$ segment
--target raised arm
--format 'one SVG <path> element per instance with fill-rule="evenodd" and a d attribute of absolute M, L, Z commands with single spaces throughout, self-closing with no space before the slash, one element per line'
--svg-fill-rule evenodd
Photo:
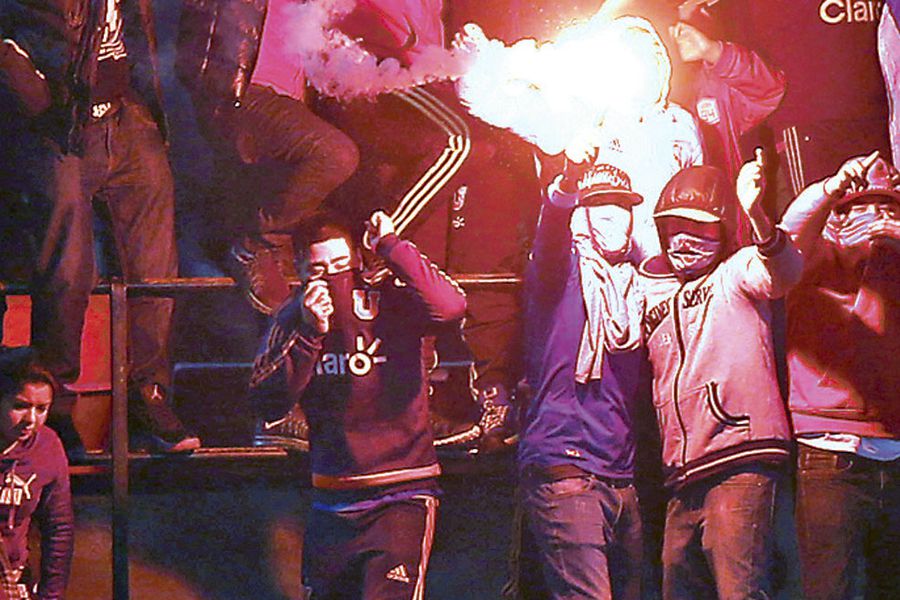
<path fill-rule="evenodd" d="M 762 206 L 762 199 L 765 187 L 764 171 L 765 165 L 762 150 L 757 148 L 755 160 L 748 162 L 742 167 L 737 180 L 737 194 L 742 208 L 749 218 L 754 235 L 755 247 L 741 249 L 728 262 L 733 277 L 744 292 L 754 298 L 760 299 L 780 297 L 791 287 L 798 282 L 802 274 L 803 264 L 800 253 L 783 230 L 774 226 Z"/>
<path fill-rule="evenodd" d="M 718 60 L 705 66 L 709 75 L 717 78 L 728 87 L 732 111 L 738 135 L 745 133 L 775 111 L 784 95 L 786 88 L 784 76 L 780 71 L 770 68 L 756 53 L 740 45 L 729 42 L 722 42 L 722 50 Z"/>
<path fill-rule="evenodd" d="M 430 261 L 410 242 L 399 238 L 394 231 L 393 223 L 385 213 L 379 211 L 373 214 L 368 224 L 367 234 L 368 242 L 387 263 L 393 274 L 413 290 L 424 306 L 428 320 L 432 323 L 445 323 L 462 319 L 466 310 L 466 299 L 464 291 L 457 283 Z"/>
<path fill-rule="evenodd" d="M 877 151 L 867 156 L 853 158 L 845 162 L 833 176 L 812 184 L 802 191 L 788 207 L 781 221 L 783 227 L 790 235 L 802 253 L 807 254 L 812 251 L 821 235 L 831 210 L 853 185 L 866 186 L 866 172 L 877 159 L 879 154 Z"/>

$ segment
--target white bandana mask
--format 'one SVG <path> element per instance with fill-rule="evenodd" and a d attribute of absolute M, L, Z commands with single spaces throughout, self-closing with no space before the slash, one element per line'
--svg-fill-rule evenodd
<path fill-rule="evenodd" d="M 595 207 L 579 207 L 573 212 L 570 223 L 570 228 L 573 235 L 573 241 L 578 249 L 581 256 L 594 256 L 598 254 L 608 261 L 614 263 L 623 260 L 630 250 L 630 242 L 632 222 L 630 212 L 617 206 L 604 205 Z"/>
<path fill-rule="evenodd" d="M 870 241 L 869 232 L 870 227 L 879 220 L 889 220 L 893 219 L 892 213 L 879 207 L 878 209 L 852 213 L 846 216 L 839 215 L 834 212 L 830 215 L 823 233 L 823 237 L 842 248 L 852 248 L 864 245 Z"/>
<path fill-rule="evenodd" d="M 685 232 L 681 232 L 671 236 L 668 241 L 666 253 L 673 268 L 678 275 L 690 278 L 706 271 L 716 261 L 721 249 L 721 241 L 702 237 Z"/>

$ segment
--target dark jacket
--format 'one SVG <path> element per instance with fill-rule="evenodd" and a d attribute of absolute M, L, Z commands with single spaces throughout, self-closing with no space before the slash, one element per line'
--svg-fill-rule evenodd
<path fill-rule="evenodd" d="M 518 459 L 520 469 L 573 467 L 599 476 L 618 479 L 633 478 L 635 444 L 632 428 L 631 412 L 637 392 L 642 355 L 640 350 L 612 353 L 606 352 L 603 358 L 602 379 L 576 383 L 575 373 L 580 341 L 587 316 L 582 291 L 577 255 L 573 252 L 569 222 L 572 210 L 556 207 L 546 201 L 543 208 L 526 274 L 526 296 L 525 319 L 527 363 L 527 380 L 535 395 L 528 407 L 520 436 Z"/>
<path fill-rule="evenodd" d="M 28 533 L 33 515 L 39 523 L 41 534 L 41 552 L 40 581 L 37 600 L 50 600 L 62 598 L 67 584 L 74 544 L 74 521 L 66 456 L 59 438 L 49 427 L 41 427 L 29 440 L 16 446 L 0 460 L 0 529 L 5 550 L 13 567 L 20 567 L 28 563 Z"/>
<path fill-rule="evenodd" d="M 64 149 L 76 148 L 80 130 L 90 115 L 90 91 L 96 79 L 100 39 L 99 27 L 92 27 L 102 16 L 103 2 L 84 0 L 3 0 L 0 4 L 0 36 L 14 41 L 24 53 L 13 60 L 0 62 L 4 75 L 2 79 L 18 100 L 20 111 L 36 115 L 41 131 L 57 140 Z M 152 0 L 126 0 L 122 6 L 126 45 L 131 72 L 131 89 L 150 110 L 164 136 L 166 132 L 156 48 L 156 40 Z M 42 77 L 49 92 L 49 107 L 42 106 L 44 99 Z M 27 73 L 29 61 L 33 73 Z"/>
<path fill-rule="evenodd" d="M 323 336 L 307 327 L 301 320 L 302 292 L 286 302 L 275 315 L 254 366 L 250 384 L 253 401 L 264 418 L 277 420 L 299 400 L 310 424 L 310 447 L 313 487 L 330 490 L 362 489 L 436 477 L 440 471 L 433 446 L 428 401 L 428 383 L 422 359 L 422 337 L 431 326 L 461 320 L 466 308 L 465 296 L 459 287 L 419 253 L 413 245 L 392 235 L 381 240 L 377 249 L 395 275 L 374 286 L 357 279 L 352 288 L 344 290 L 350 297 L 334 298 L 335 306 L 352 304 L 345 326 L 335 328 L 336 311 L 332 318 L 332 330 Z"/>
<path fill-rule="evenodd" d="M 180 19 L 177 46 L 176 71 L 181 82 L 188 88 L 195 100 L 201 99 L 214 105 L 222 103 L 239 103 L 249 85 L 258 57 L 263 28 L 269 0 L 184 0 Z"/>

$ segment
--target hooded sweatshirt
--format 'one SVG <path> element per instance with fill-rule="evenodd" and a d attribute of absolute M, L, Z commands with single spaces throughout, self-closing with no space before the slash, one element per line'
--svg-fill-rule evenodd
<path fill-rule="evenodd" d="M 807 263 L 802 280 L 787 298 L 788 324 L 788 362 L 790 377 L 790 408 L 796 434 L 847 433 L 865 437 L 900 439 L 900 404 L 897 400 L 900 381 L 900 255 L 888 245 L 876 244 L 843 250 L 820 235 L 821 223 L 814 217 L 815 207 L 826 198 L 822 184 L 817 182 L 805 190 L 789 208 L 783 220 L 793 234 L 808 240 L 804 248 Z M 854 269 L 838 257 L 841 253 L 858 252 L 860 260 Z"/>
<path fill-rule="evenodd" d="M 23 567 L 28 561 L 28 532 L 33 515 L 38 521 L 41 533 L 41 569 L 37 600 L 48 600 L 62 598 L 67 584 L 73 550 L 74 524 L 67 460 L 62 444 L 54 431 L 48 427 L 40 427 L 33 436 L 23 443 L 18 443 L 6 454 L 0 457 L 0 524 L 0 529 L 5 550 L 13 568 Z"/>
<path fill-rule="evenodd" d="M 801 256 L 780 230 L 772 248 L 751 246 L 740 249 L 705 275 L 690 281 L 681 281 L 673 274 L 655 274 L 648 269 L 649 260 L 640 266 L 647 305 L 643 323 L 643 333 L 653 371 L 653 394 L 662 440 L 662 455 L 668 486 L 677 487 L 745 463 L 784 462 L 790 455 L 790 434 L 786 412 L 775 374 L 769 300 L 780 297 L 799 278 L 802 267 Z"/>

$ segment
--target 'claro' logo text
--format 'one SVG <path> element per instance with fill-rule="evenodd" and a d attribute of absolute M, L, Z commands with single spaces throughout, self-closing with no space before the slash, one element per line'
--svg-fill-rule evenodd
<path fill-rule="evenodd" d="M 830 24 L 876 22 L 880 19 L 881 14 L 884 4 L 884 0 L 824 0 L 819 6 L 819 16 L 826 23 Z"/>
<path fill-rule="evenodd" d="M 323 353 L 315 368 L 317 375 L 335 375 L 344 376 L 348 374 L 358 377 L 363 377 L 369 374 L 374 366 L 387 362 L 387 357 L 377 354 L 383 340 L 376 337 L 371 343 L 367 343 L 363 335 L 356 335 L 356 352 L 333 353 L 329 352 Z"/>

